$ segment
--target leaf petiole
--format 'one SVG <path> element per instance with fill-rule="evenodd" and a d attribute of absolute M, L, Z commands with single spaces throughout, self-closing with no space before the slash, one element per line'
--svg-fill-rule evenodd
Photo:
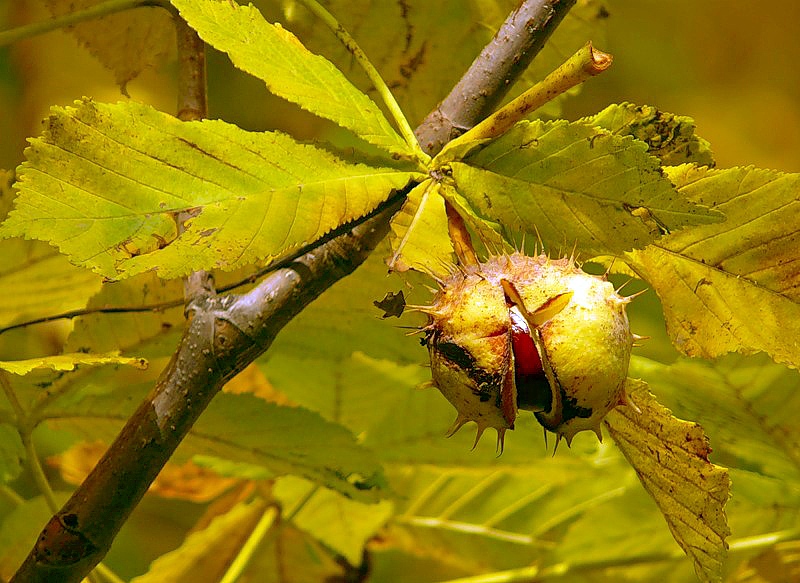
<path fill-rule="evenodd" d="M 326 25 L 350 52 L 369 78 L 395 122 L 402 137 L 414 153 L 417 160 L 426 168 L 432 158 L 423 151 L 409 123 L 392 93 L 366 54 L 352 37 L 330 12 L 315 0 L 299 0 L 303 5 Z"/>
<path fill-rule="evenodd" d="M 493 139 L 502 135 L 528 114 L 550 101 L 559 95 L 607 69 L 611 64 L 613 56 L 595 49 L 590 42 L 585 45 L 545 78 L 531 87 L 522 94 L 462 135 L 448 143 L 437 157 L 442 163 L 464 158 L 471 149 L 464 146 L 470 142 Z"/>

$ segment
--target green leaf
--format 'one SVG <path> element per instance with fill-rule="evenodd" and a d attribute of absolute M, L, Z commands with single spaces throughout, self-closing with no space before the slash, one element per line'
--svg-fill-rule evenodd
<path fill-rule="evenodd" d="M 215 397 L 176 452 L 177 462 L 197 455 L 210 456 L 266 468 L 273 476 L 287 474 L 297 475 L 356 499 L 370 501 L 378 499 L 383 493 L 384 482 L 381 468 L 372 452 L 358 444 L 352 434 L 340 425 L 326 421 L 317 414 L 303 408 L 278 406 L 250 395 L 221 393 Z M 150 382 L 142 386 L 122 387 L 112 393 L 81 394 L 83 398 L 52 402 L 42 414 L 49 426 L 64 430 L 87 441 L 99 440 L 110 442 L 149 389 Z"/>
<path fill-rule="evenodd" d="M 304 109 L 330 120 L 352 131 L 366 141 L 399 156 L 413 157 L 410 148 L 394 130 L 374 102 L 351 84 L 337 68 L 326 59 L 308 51 L 294 35 L 279 24 L 270 25 L 253 5 L 241 6 L 234 3 L 215 0 L 171 0 L 183 17 L 212 47 L 227 53 L 237 67 L 263 80 L 271 92 L 298 105 Z"/>
<path fill-rule="evenodd" d="M 607 415 L 604 423 L 617 445 L 636 471 L 644 487 L 654 499 L 679 545 L 694 562 L 697 575 L 704 582 L 721 581 L 723 561 L 727 550 L 726 538 L 730 533 L 723 507 L 730 497 L 730 480 L 727 469 L 713 464 L 707 459 L 712 450 L 700 424 L 675 419 L 670 411 L 658 403 L 643 381 L 629 379 L 626 389 L 631 400 L 642 412 L 637 412 L 631 407 L 618 407 Z"/>
<path fill-rule="evenodd" d="M 274 516 L 275 510 L 268 507 L 261 499 L 248 503 L 239 503 L 223 515 L 216 516 L 204 529 L 191 532 L 178 548 L 161 556 L 152 563 L 147 573 L 133 579 L 130 583 L 158 583 L 166 581 L 220 581 L 266 513 Z"/>
<path fill-rule="evenodd" d="M 728 216 L 725 222 L 675 233 L 644 249 L 628 254 L 627 261 L 655 290 L 663 305 L 669 334 L 678 350 L 687 355 L 713 358 L 732 351 L 747 353 L 766 351 L 777 361 L 796 367 L 800 366 L 800 353 L 797 349 L 797 340 L 800 336 L 800 274 L 797 251 L 800 246 L 800 201 L 797 194 L 800 189 L 800 174 L 789 174 L 752 168 L 737 168 L 722 170 L 682 166 L 669 170 L 669 176 L 685 198 L 711 206 Z"/>
<path fill-rule="evenodd" d="M 71 371 L 80 365 L 88 365 L 93 366 L 111 364 L 119 364 L 131 366 L 142 370 L 147 368 L 148 364 L 145 359 L 137 358 L 121 357 L 117 351 L 104 354 L 86 354 L 82 353 L 64 354 L 54 356 L 14 361 L 0 361 L 0 369 L 18 375 L 25 375 L 36 369 L 50 369 L 56 371 Z"/>
<path fill-rule="evenodd" d="M 303 145 L 280 133 L 250 133 L 220 121 L 184 122 L 146 106 L 133 103 L 110 105 L 84 100 L 74 108 L 54 108 L 42 137 L 32 140 L 19 176 L 17 206 L 0 229 L 0 237 L 20 235 L 52 242 L 75 263 L 115 279 L 154 269 L 164 278 L 177 277 L 199 269 L 221 268 L 230 269 L 257 261 L 270 260 L 313 241 L 342 224 L 368 213 L 386 199 L 392 190 L 401 188 L 418 175 L 407 171 L 348 162 L 314 146 Z M 178 214 L 199 211 L 200 215 L 187 223 L 185 232 L 178 234 Z"/>
<path fill-rule="evenodd" d="M 410 554 L 427 556 L 470 573 L 481 573 L 491 570 L 517 568 L 525 565 L 546 562 L 550 552 L 564 542 L 568 527 L 586 513 L 617 500 L 626 500 L 630 492 L 639 490 L 631 471 L 624 477 L 619 474 L 625 471 L 623 460 L 607 463 L 602 470 L 585 461 L 569 459 L 545 459 L 525 466 L 479 468 L 419 466 L 401 466 L 394 469 L 392 479 L 406 496 L 398 504 L 397 514 L 382 537 L 383 546 L 397 547 Z M 604 537 L 605 526 L 597 523 L 593 530 L 596 537 Z"/>
<path fill-rule="evenodd" d="M 590 256 L 619 253 L 632 248 L 643 247 L 663 233 L 691 225 L 720 221 L 721 215 L 683 200 L 662 173 L 657 159 L 647 154 L 647 145 L 628 137 L 615 136 L 601 129 L 578 122 L 522 122 L 501 137 L 470 155 L 462 162 L 450 163 L 456 188 L 482 216 L 495 220 L 510 228 L 538 234 L 547 246 L 575 246 L 579 252 Z"/>
<path fill-rule="evenodd" d="M 443 198 L 439 194 L 439 186 L 429 179 L 415 187 L 410 193 L 402 208 L 390 219 L 391 234 L 389 239 L 392 250 L 392 256 L 388 262 L 390 269 L 401 272 L 413 269 L 426 273 L 444 273 L 454 262 L 454 252 L 452 242 L 448 234 L 448 225 Z"/>
<path fill-rule="evenodd" d="M 276 480 L 272 493 L 282 504 L 285 515 L 291 515 L 293 524 L 344 557 L 353 566 L 361 563 L 366 543 L 375 535 L 392 514 L 393 505 L 387 501 L 369 505 L 350 500 L 328 489 L 320 488 L 301 479 L 289 476 Z"/>
<path fill-rule="evenodd" d="M 695 124 L 692 118 L 663 112 L 652 106 L 638 106 L 628 103 L 612 104 L 593 116 L 580 120 L 586 123 L 601 127 L 617 135 L 629 135 L 648 144 L 648 153 L 659 158 L 664 166 L 692 163 L 700 165 L 715 166 L 709 142 L 695 134 Z"/>

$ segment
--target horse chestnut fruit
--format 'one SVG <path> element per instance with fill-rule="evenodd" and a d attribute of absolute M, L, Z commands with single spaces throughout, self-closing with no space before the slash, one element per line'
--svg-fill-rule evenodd
<path fill-rule="evenodd" d="M 630 331 L 625 308 L 630 299 L 619 295 L 605 278 L 586 274 L 568 258 L 553 260 L 544 255 L 533 257 L 515 253 L 490 258 L 486 262 L 461 268 L 442 280 L 431 305 L 419 308 L 430 316 L 424 331 L 430 357 L 433 383 L 456 408 L 458 415 L 448 434 L 452 434 L 469 421 L 475 421 L 478 429 L 475 444 L 488 426 L 496 429 L 501 450 L 506 430 L 513 429 L 519 409 L 532 411 L 540 424 L 570 444 L 575 434 L 583 430 L 593 430 L 601 439 L 600 422 L 612 408 L 628 403 L 624 389 L 634 337 Z"/>

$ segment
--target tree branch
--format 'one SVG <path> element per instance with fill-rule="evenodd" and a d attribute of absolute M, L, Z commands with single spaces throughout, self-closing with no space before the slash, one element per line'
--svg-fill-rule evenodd
<path fill-rule="evenodd" d="M 115 536 L 189 429 L 224 384 L 269 348 L 277 333 L 311 301 L 362 263 L 388 231 L 389 220 L 405 199 L 402 192 L 389 200 L 367 220 L 267 276 L 258 286 L 246 294 L 225 296 L 201 295 L 191 302 L 191 315 L 179 346 L 148 397 L 133 414 L 100 461 L 60 511 L 51 518 L 11 582 L 15 583 L 41 582 L 56 583 L 79 582 L 107 553 Z M 446 111 L 448 120 L 457 119 L 460 131 L 477 123 L 492 106 L 501 100 L 510 86 L 531 58 L 520 53 L 520 46 L 539 47 L 575 1 L 526 1 L 509 17 L 483 54 L 492 53 L 490 62 L 499 64 L 495 75 L 480 57 L 457 86 L 459 95 L 481 96 L 482 107 L 472 107 L 472 99 L 448 105 L 450 98 L 436 111 Z M 432 135 L 433 127 L 444 124 L 430 117 L 417 130 L 417 135 Z M 435 153 L 434 141 L 421 144 L 430 154 Z"/>
<path fill-rule="evenodd" d="M 206 118 L 208 113 L 207 96 L 207 81 L 205 43 L 179 14 L 174 15 L 178 53 L 178 92 L 177 117 L 183 121 L 193 121 Z M 213 279 L 207 271 L 196 271 L 189 275 L 184 282 L 184 296 L 188 304 L 198 298 L 211 296 L 216 293 L 213 284 Z M 185 231 L 185 222 L 198 213 L 190 211 L 183 211 L 178 214 L 178 232 Z"/>
<path fill-rule="evenodd" d="M 492 112 L 503 99 L 513 84 L 543 47 L 547 40 L 577 0 L 526 0 L 509 15 L 490 43 L 485 47 L 461 79 L 437 108 L 426 117 L 415 133 L 423 149 L 431 155 L 439 152 L 446 143 L 465 132 Z"/>

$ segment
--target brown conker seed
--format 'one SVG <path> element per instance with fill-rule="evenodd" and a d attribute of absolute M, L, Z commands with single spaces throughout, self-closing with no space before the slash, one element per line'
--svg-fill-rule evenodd
<path fill-rule="evenodd" d="M 519 409 L 531 410 L 544 428 L 569 442 L 581 430 L 592 430 L 601 438 L 600 423 L 609 410 L 628 402 L 624 391 L 633 340 L 625 310 L 629 299 L 618 295 L 606 278 L 586 274 L 568 258 L 553 260 L 545 255 L 532 257 L 516 253 L 490 258 L 486 262 L 462 268 L 444 279 L 431 305 L 422 308 L 429 316 L 429 324 L 424 328 L 430 356 L 433 383 L 454 406 L 458 414 L 449 435 L 471 420 L 478 424 L 476 443 L 487 427 L 496 428 L 501 449 L 505 431 L 514 427 Z"/>

